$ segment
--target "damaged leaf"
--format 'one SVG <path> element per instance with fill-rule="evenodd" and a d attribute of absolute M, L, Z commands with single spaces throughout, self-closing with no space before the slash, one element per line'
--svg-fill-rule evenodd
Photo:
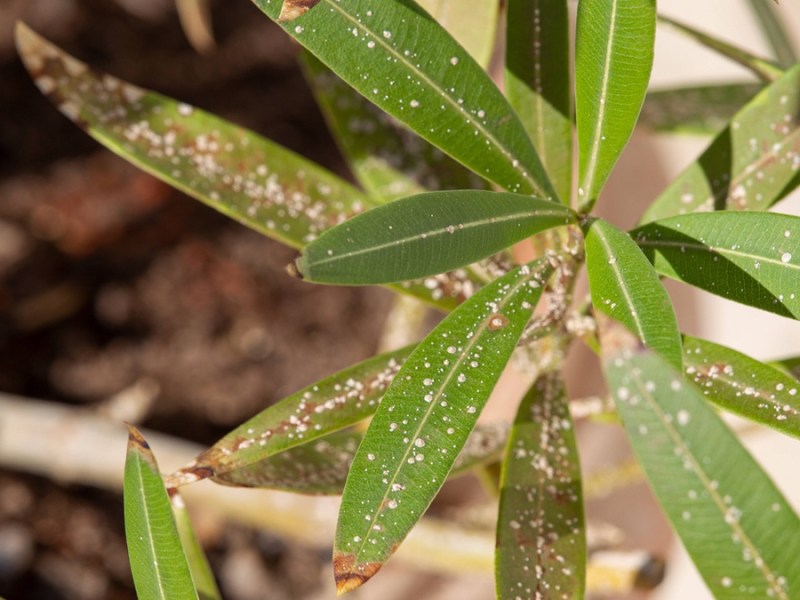
<path fill-rule="evenodd" d="M 334 549 L 334 572 L 339 592 L 343 593 L 359 587 L 375 574 L 388 559 L 426 509 L 444 482 L 502 371 L 508 361 L 553 269 L 546 258 L 517 268 L 486 286 L 444 319 L 417 347 L 399 372 L 375 415 L 354 459 L 343 495 Z"/>
<path fill-rule="evenodd" d="M 278 22 L 289 22 L 301 16 L 318 4 L 320 0 L 283 0 L 280 13 L 278 17 Z"/>
<path fill-rule="evenodd" d="M 311 441 L 352 425 L 374 414 L 384 393 L 413 347 L 409 347 L 374 357 L 309 386 L 271 406 L 232 431 L 196 458 L 191 464 L 172 475 L 168 480 L 170 488 L 208 477 L 218 477 L 228 472 L 248 467 L 278 453 Z"/>
<path fill-rule="evenodd" d="M 497 597 L 501 600 L 513 600 L 520 597 L 583 599 L 587 555 L 580 468 L 574 431 L 563 381 L 559 373 L 549 372 L 539 377 L 521 402 L 509 439 L 502 472 L 495 561 Z"/>

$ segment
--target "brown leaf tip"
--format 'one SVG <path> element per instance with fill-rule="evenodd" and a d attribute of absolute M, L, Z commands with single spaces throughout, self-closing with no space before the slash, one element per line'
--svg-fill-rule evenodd
<path fill-rule="evenodd" d="M 278 19 L 279 22 L 286 22 L 291 21 L 299 17 L 318 4 L 320 0 L 284 0 Z"/>
<path fill-rule="evenodd" d="M 139 431 L 133 425 L 127 424 L 129 436 L 129 445 L 134 445 L 146 450 L 150 451 L 150 446 Z"/>
<path fill-rule="evenodd" d="M 297 263 L 298 258 L 294 261 L 288 264 L 285 268 L 287 273 L 292 277 L 298 279 L 303 280 L 304 278 L 303 274 L 301 273 Z"/>
<path fill-rule="evenodd" d="M 355 556 L 351 554 L 335 554 L 333 558 L 334 574 L 337 590 L 337 595 L 342 595 L 359 587 L 365 583 L 377 573 L 383 565 L 383 563 L 373 562 L 360 564 L 356 565 Z"/>

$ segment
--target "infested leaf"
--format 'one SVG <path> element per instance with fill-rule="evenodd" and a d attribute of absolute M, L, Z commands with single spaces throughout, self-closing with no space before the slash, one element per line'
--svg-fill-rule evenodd
<path fill-rule="evenodd" d="M 636 343 L 619 335 L 620 325 L 601 325 L 604 370 L 621 418 L 634 450 L 664 511 L 715 598 L 726 600 L 773 597 L 789 600 L 800 585 L 800 520 L 770 479 L 706 402 L 702 394 L 663 359 L 651 351 L 635 349 Z"/>
<path fill-rule="evenodd" d="M 800 154 L 797 149 L 800 138 L 800 64 L 759 93 L 737 113 L 726 129 L 717 136 L 701 157 L 680 174 L 646 211 L 640 222 L 647 222 L 675 215 L 698 211 L 729 210 L 765 210 L 797 187 L 799 182 Z"/>
<path fill-rule="evenodd" d="M 659 132 L 681 133 L 707 135 L 716 135 L 727 125 L 731 118 L 763 88 L 763 84 L 753 83 L 736 83 L 652 91 L 647 94 L 638 123 L 643 126 Z"/>
<path fill-rule="evenodd" d="M 754 55 L 711 35 L 706 34 L 688 25 L 662 15 L 658 17 L 660 23 L 666 24 L 681 33 L 749 70 L 763 81 L 771 82 L 783 75 L 783 71 L 779 66 L 768 60 Z"/>
<path fill-rule="evenodd" d="M 570 70 L 569 24 L 566 0 L 509 0 L 507 8 L 505 83 L 507 98 L 519 115 L 562 201 L 569 204 L 571 198 L 572 170 L 572 104 Z"/>
<path fill-rule="evenodd" d="M 528 265 L 517 268 L 486 286 L 449 315 L 420 343 L 401 369 L 378 410 L 357 452 L 344 490 L 334 549 L 334 572 L 340 594 L 361 585 L 376 573 L 395 550 L 427 508 L 445 480 L 527 323 L 553 268 L 545 258 Z"/>
<path fill-rule="evenodd" d="M 628 234 L 619 230 L 601 218 L 591 222 L 586 235 L 585 249 L 592 302 L 596 311 L 600 311 L 622 323 L 643 342 L 659 353 L 677 368 L 681 368 L 682 360 L 681 338 L 675 314 L 669 297 L 652 265 Z"/>
<path fill-rule="evenodd" d="M 369 207 L 370 199 L 348 183 L 311 162 L 253 133 L 193 107 L 93 70 L 40 37 L 20 22 L 16 30 L 19 52 L 36 83 L 63 113 L 109 149 L 138 167 L 252 229 L 298 249 L 322 231 Z M 464 273 L 455 273 L 431 282 L 409 282 L 399 289 L 445 310 L 451 309 L 470 293 L 475 283 Z"/>
<path fill-rule="evenodd" d="M 126 539 L 135 588 L 139 597 L 148 600 L 198 599 L 186 555 L 181 542 L 173 515 L 169 498 L 152 452 L 141 434 L 133 427 L 129 425 L 129 437 L 123 489 Z"/>
<path fill-rule="evenodd" d="M 372 102 L 479 175 L 509 191 L 556 199 L 555 193 L 536 153 L 521 124 L 503 96 L 482 68 L 436 21 L 412 0 L 398 0 L 378 4 L 357 0 L 321 0 L 318 6 L 290 23 L 282 23 L 284 30 L 317 57 L 341 78 Z M 279 0 L 254 0 L 255 4 L 272 19 L 278 19 Z"/>
<path fill-rule="evenodd" d="M 243 468 L 224 473 L 214 478 L 215 482 L 227 485 L 273 489 L 306 494 L 325 495 L 341 494 L 355 453 L 363 435 L 356 431 L 336 432 L 318 440 L 295 447 Z M 450 476 L 461 474 L 498 457 L 504 446 L 508 428 L 503 425 L 490 426 L 479 426 L 473 431 L 455 462 Z"/>
<path fill-rule="evenodd" d="M 174 517 L 181 542 L 186 555 L 194 583 L 200 600 L 221 600 L 221 596 L 212 571 L 202 547 L 197 539 L 189 513 L 183 500 L 177 490 L 171 490 L 170 499 Z"/>
<path fill-rule="evenodd" d="M 634 230 L 631 235 L 660 274 L 695 286 L 717 295 L 787 317 L 800 318 L 800 297 L 797 290 L 797 278 L 800 273 L 800 217 L 771 213 L 721 211 L 723 212 L 689 214 L 653 222 Z"/>
<path fill-rule="evenodd" d="M 468 189 L 488 189 L 488 183 L 421 138 L 359 94 L 308 52 L 301 54 L 301 65 L 336 140 L 358 181 L 377 204 L 429 190 Z"/>
<path fill-rule="evenodd" d="M 352 425 L 374 413 L 384 393 L 413 348 L 408 347 L 371 358 L 303 389 L 264 410 L 232 431 L 196 458 L 191 464 L 169 477 L 170 488 L 208 477 L 220 477 L 226 473 L 248 467 L 281 452 L 306 443 Z"/>
<path fill-rule="evenodd" d="M 517 194 L 474 190 L 430 192 L 398 200 L 369 211 L 327 232 L 305 248 L 295 263 L 298 272 L 305 279 L 313 282 L 355 285 L 396 282 L 428 276 L 464 266 L 501 251 L 540 231 L 574 222 L 574 213 L 568 208 L 551 202 Z"/>
<path fill-rule="evenodd" d="M 497 533 L 497 549 L 495 562 L 497 597 L 502 600 L 519 598 L 521 593 L 526 597 L 555 597 L 569 599 L 583 598 L 587 557 L 580 469 L 574 430 L 570 415 L 564 383 L 558 373 L 550 372 L 539 377 L 521 403 L 511 433 L 503 466 Z"/>
<path fill-rule="evenodd" d="M 686 373 L 709 400 L 721 408 L 794 437 L 800 437 L 800 399 L 797 392 L 800 387 L 796 379 L 775 368 L 729 348 L 705 340 L 684 336 L 684 358 Z"/>
<path fill-rule="evenodd" d="M 652 68 L 656 21 L 656 0 L 595 0 L 578 4 L 575 67 L 576 119 L 580 161 L 578 199 L 582 209 L 591 208 L 632 133 L 644 100 Z"/>

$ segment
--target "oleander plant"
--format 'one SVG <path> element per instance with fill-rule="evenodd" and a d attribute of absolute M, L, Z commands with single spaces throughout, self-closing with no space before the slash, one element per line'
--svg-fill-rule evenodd
<path fill-rule="evenodd" d="M 768 29 L 778 59 L 765 59 L 657 14 L 656 0 L 473 0 L 466 12 L 460 0 L 253 0 L 257 7 L 299 43 L 302 68 L 356 181 L 356 186 L 267 139 L 186 104 L 97 72 L 19 23 L 16 36 L 20 54 L 37 85 L 67 117 L 116 154 L 226 215 L 300 251 L 287 271 L 313 285 L 385 285 L 446 315 L 421 341 L 365 360 L 289 396 L 240 425 L 177 472 L 162 477 L 146 440 L 131 426 L 124 482 L 125 521 L 134 582 L 140 598 L 219 598 L 178 489 L 205 478 L 224 485 L 343 496 L 333 548 L 333 568 L 339 594 L 366 584 L 403 542 L 450 476 L 477 469 L 497 494 L 495 577 L 498 598 L 582 598 L 586 594 L 587 540 L 578 444 L 561 371 L 571 345 L 584 343 L 597 354 L 614 407 L 603 418 L 618 419 L 664 513 L 715 598 L 800 598 L 800 518 L 722 418 L 726 411 L 789 436 L 800 437 L 800 386 L 792 370 L 798 361 L 766 364 L 726 347 L 682 334 L 662 279 L 673 279 L 786 319 L 800 319 L 800 218 L 770 210 L 800 184 L 800 72 L 770 2 L 754 0 L 754 14 Z M 712 142 L 653 202 L 629 232 L 596 215 L 594 206 L 638 122 L 659 130 L 709 132 Z M 648 92 L 658 21 L 752 70 L 760 83 Z M 511 358 L 533 376 L 508 427 L 478 424 L 480 413 Z M 505 31 L 500 87 L 487 71 L 500 28 Z M 576 279 L 586 270 L 589 296 L 576 298 Z M 616 196 L 602 201 L 629 205 L 633 199 Z"/>

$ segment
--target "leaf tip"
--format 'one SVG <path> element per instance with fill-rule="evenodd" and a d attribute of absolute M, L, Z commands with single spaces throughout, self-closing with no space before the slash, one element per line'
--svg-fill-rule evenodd
<path fill-rule="evenodd" d="M 29 57 L 38 53 L 41 47 L 42 38 L 37 34 L 25 23 L 21 20 L 17 20 L 15 24 L 15 41 L 17 49 L 20 55 L 27 64 Z"/>
<path fill-rule="evenodd" d="M 148 451 L 150 451 L 150 447 L 148 443 L 136 427 L 128 423 L 126 423 L 128 430 L 128 436 L 129 448 L 136 448 Z"/>
<path fill-rule="evenodd" d="M 278 17 L 278 22 L 289 22 L 301 16 L 316 5 L 321 0 L 284 0 L 280 13 Z"/>
<path fill-rule="evenodd" d="M 337 597 L 356 589 L 361 586 L 374 576 L 384 563 L 372 562 L 357 565 L 354 554 L 346 554 L 336 553 L 333 558 L 334 574 L 337 590 Z"/>

